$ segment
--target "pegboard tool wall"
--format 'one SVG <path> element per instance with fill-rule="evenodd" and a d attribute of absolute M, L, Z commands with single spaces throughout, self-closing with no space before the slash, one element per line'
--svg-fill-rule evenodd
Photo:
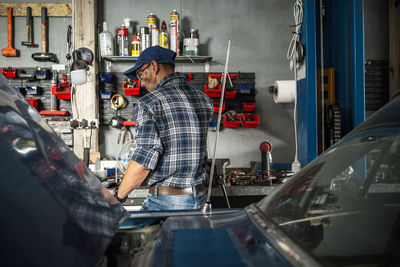
<path fill-rule="evenodd" d="M 16 87 L 27 87 L 37 86 L 41 88 L 41 94 L 35 95 L 23 94 L 25 98 L 34 98 L 39 99 L 39 110 L 50 110 L 51 83 L 51 76 L 46 79 L 37 79 L 15 78 L 7 78 L 10 84 Z M 65 110 L 72 114 L 71 104 L 70 100 L 58 100 L 58 110 Z M 28 74 L 35 72 L 35 68 L 25 68 L 27 67 L 22 68 L 16 67 L 16 69 L 22 69 Z M 59 76 L 59 82 L 62 81 L 62 75 L 60 72 Z M 5 66 L 0 66 L 0 69 L 5 68 Z"/>
<path fill-rule="evenodd" d="M 126 77 L 121 72 L 113 72 L 113 83 L 100 83 L 100 90 L 111 90 L 115 94 L 120 94 L 125 98 L 126 104 L 119 110 L 118 115 L 127 120 L 132 120 L 133 114 L 132 104 L 136 103 L 139 98 L 146 93 L 146 88 L 141 88 L 139 96 L 131 95 L 125 95 L 122 86 L 122 84 Z M 236 88 L 240 85 L 248 85 L 252 87 L 249 93 L 244 94 L 236 93 L 235 98 L 223 100 L 226 106 L 225 111 L 233 110 L 239 113 L 243 113 L 242 108 L 242 102 L 248 102 L 255 103 L 255 73 L 239 73 L 238 79 L 232 79 L 233 86 Z M 110 120 L 116 115 L 116 110 L 112 108 L 110 100 L 102 99 L 100 96 L 99 111 L 100 123 L 104 126 L 109 124 Z M 191 85 L 196 88 L 203 91 L 204 89 L 204 85 L 208 84 L 208 73 L 192 72 L 191 74 L 192 78 Z M 227 90 L 232 89 L 227 79 L 226 86 Z M 212 98 L 214 102 L 218 103 L 220 99 L 219 98 Z M 187 75 L 190 73 L 185 73 L 183 74 Z"/>

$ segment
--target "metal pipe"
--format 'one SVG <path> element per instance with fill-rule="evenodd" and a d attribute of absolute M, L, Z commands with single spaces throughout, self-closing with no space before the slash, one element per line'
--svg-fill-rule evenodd
<path fill-rule="evenodd" d="M 325 128 L 324 117 L 324 66 L 324 56 L 323 49 L 324 51 L 323 44 L 323 0 L 320 0 L 320 58 L 321 56 L 320 62 L 321 66 L 320 67 L 320 73 L 321 93 L 320 91 L 321 97 L 321 148 L 322 153 L 325 149 L 325 147 L 324 126 Z"/>
<path fill-rule="evenodd" d="M 206 203 L 203 206 L 201 210 L 203 213 L 210 212 L 211 212 L 211 205 L 210 201 L 212 188 L 213 176 L 214 176 L 215 162 L 216 151 L 217 147 L 221 121 L 222 109 L 224 99 L 224 95 L 226 83 L 226 79 L 228 66 L 230 51 L 231 39 L 229 39 L 228 42 L 228 46 L 227 51 L 226 60 L 223 77 L 222 91 L 221 92 L 219 109 L 217 123 L 216 137 L 215 141 L 211 168 L 209 182 L 208 190 L 207 199 Z"/>

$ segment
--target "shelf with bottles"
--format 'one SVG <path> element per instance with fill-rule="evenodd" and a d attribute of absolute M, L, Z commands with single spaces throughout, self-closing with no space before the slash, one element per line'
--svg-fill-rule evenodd
<path fill-rule="evenodd" d="M 212 58 L 211 56 L 191 56 L 184 55 L 180 56 L 176 56 L 175 60 L 177 64 L 178 63 L 204 63 L 205 68 L 205 72 L 209 72 L 209 63 L 211 62 Z M 105 61 L 112 62 L 136 62 L 139 56 L 104 56 L 102 57 Z"/>

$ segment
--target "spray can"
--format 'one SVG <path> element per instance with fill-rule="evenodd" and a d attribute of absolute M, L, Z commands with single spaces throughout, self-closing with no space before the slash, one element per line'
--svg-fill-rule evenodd
<path fill-rule="evenodd" d="M 114 54 L 113 35 L 112 33 L 108 31 L 108 27 L 107 22 L 103 22 L 103 30 L 99 35 L 100 54 L 102 57 L 105 56 L 113 56 Z"/>
<path fill-rule="evenodd" d="M 154 28 L 151 32 L 151 36 L 152 44 L 150 45 L 155 46 L 159 45 L 159 32 L 158 28 Z"/>
<path fill-rule="evenodd" d="M 150 43 L 149 28 L 147 27 L 140 27 L 140 33 L 141 47 L 141 51 L 143 51 L 147 48 L 150 47 Z"/>
<path fill-rule="evenodd" d="M 158 26 L 156 25 L 157 21 L 156 16 L 152 13 L 150 13 L 147 18 L 147 27 L 149 28 L 150 38 L 150 43 L 152 46 L 153 42 L 153 38 L 154 40 L 153 34 L 153 30 Z M 158 37 L 159 36 L 155 37 L 158 38 Z"/>
<path fill-rule="evenodd" d="M 128 38 L 128 31 L 125 25 L 121 25 L 121 26 L 118 30 L 118 40 L 119 52 L 119 56 L 127 56 L 129 55 Z"/>
<path fill-rule="evenodd" d="M 132 41 L 132 56 L 135 56 L 140 55 L 141 51 L 140 48 L 140 41 L 137 37 L 136 33 L 135 32 L 134 37 Z"/>
<path fill-rule="evenodd" d="M 159 36 L 159 45 L 164 48 L 169 49 L 169 44 L 167 28 L 166 22 L 163 19 L 161 26 L 161 30 Z"/>
<path fill-rule="evenodd" d="M 180 55 L 179 45 L 180 25 L 180 16 L 177 10 L 173 10 L 170 15 L 170 49 L 174 51 L 178 55 Z"/>

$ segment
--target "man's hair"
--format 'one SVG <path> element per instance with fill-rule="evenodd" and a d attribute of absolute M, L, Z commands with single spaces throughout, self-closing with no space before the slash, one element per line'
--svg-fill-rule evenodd
<path fill-rule="evenodd" d="M 174 72 L 174 66 L 170 64 L 159 63 L 160 66 L 161 64 L 161 66 L 165 71 L 169 71 Z"/>

